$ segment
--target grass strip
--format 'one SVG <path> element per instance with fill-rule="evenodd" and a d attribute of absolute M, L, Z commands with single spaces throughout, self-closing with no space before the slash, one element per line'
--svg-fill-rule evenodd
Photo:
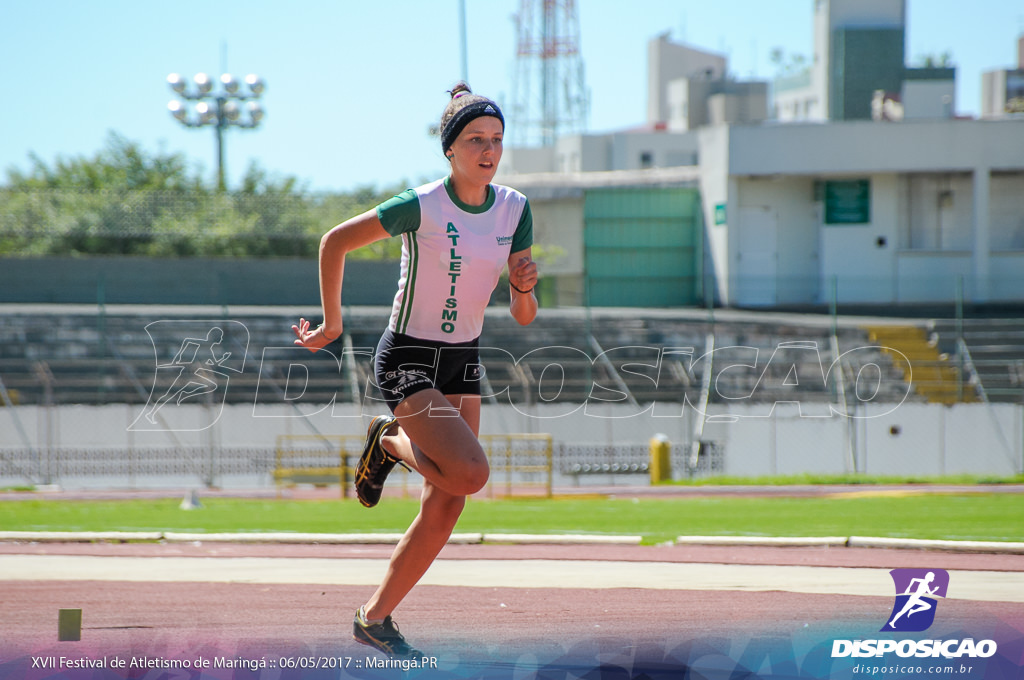
<path fill-rule="evenodd" d="M 584 498 L 472 500 L 457 527 L 456 532 L 635 534 L 643 535 L 645 543 L 665 542 L 682 535 L 753 536 L 867 536 L 951 540 L 1024 541 L 1024 494 L 973 493 L 796 498 L 705 497 L 701 498 Z M 0 528 L 15 531 L 119 531 L 364 533 L 362 532 L 403 532 L 418 511 L 418 500 L 389 498 L 370 511 L 353 500 L 203 499 L 201 509 L 181 510 L 177 500 L 65 501 L 37 499 L 0 502 Z"/>
<path fill-rule="evenodd" d="M 1024 475 L 1001 477 L 971 475 L 915 476 L 847 474 L 838 474 L 830 475 L 805 473 L 807 474 L 766 476 L 761 477 L 719 476 L 674 480 L 666 484 L 677 486 L 775 486 L 810 485 L 822 486 L 835 485 L 957 485 L 962 486 L 981 485 L 1024 484 Z"/>

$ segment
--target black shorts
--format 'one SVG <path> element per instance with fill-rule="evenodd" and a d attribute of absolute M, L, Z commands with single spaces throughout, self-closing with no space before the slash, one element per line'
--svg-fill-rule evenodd
<path fill-rule="evenodd" d="M 420 339 L 388 330 L 380 338 L 374 360 L 374 369 L 378 387 L 392 412 L 404 399 L 417 392 L 427 389 L 436 389 L 446 395 L 481 395 L 480 382 L 483 370 L 480 364 L 478 339 L 461 343 L 448 343 Z"/>

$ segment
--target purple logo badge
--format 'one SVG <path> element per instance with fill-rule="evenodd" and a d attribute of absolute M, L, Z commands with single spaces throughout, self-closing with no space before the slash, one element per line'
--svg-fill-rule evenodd
<path fill-rule="evenodd" d="M 920 632 L 928 629 L 933 623 L 936 611 L 937 597 L 946 597 L 949 581 L 949 573 L 941 569 L 894 569 L 889 572 L 894 582 L 896 594 L 894 606 L 886 624 L 880 631 Z"/>

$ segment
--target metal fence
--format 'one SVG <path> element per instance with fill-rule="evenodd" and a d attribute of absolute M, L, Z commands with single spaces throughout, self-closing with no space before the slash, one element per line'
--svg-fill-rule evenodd
<path fill-rule="evenodd" d="M 0 449 L 0 485 L 69 485 L 92 486 L 98 481 L 119 480 L 121 486 L 217 486 L 234 482 L 282 487 L 301 485 L 341 487 L 340 494 L 347 498 L 354 467 L 362 448 L 363 438 L 351 435 L 303 435 L 281 437 L 275 447 L 185 446 L 163 447 L 12 447 Z M 649 449 L 643 445 L 619 445 L 554 443 L 550 434 L 512 434 L 480 436 L 491 466 L 491 477 L 483 493 L 489 496 L 537 495 L 551 497 L 554 484 L 614 484 L 633 474 L 633 483 L 648 476 Z M 694 472 L 700 477 L 720 470 L 723 452 L 717 447 Z M 682 445 L 673 447 L 673 464 L 684 470 L 689 449 Z M 419 476 L 411 474 L 397 482 L 404 489 L 414 485 Z"/>

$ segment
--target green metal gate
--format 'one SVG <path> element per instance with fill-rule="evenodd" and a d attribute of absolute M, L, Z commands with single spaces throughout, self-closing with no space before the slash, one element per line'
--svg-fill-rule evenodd
<path fill-rule="evenodd" d="M 663 307 L 695 305 L 701 302 L 702 222 L 699 191 L 695 188 L 634 187 L 588 189 L 584 199 L 584 227 L 586 303 L 593 306 L 628 306 Z"/>

